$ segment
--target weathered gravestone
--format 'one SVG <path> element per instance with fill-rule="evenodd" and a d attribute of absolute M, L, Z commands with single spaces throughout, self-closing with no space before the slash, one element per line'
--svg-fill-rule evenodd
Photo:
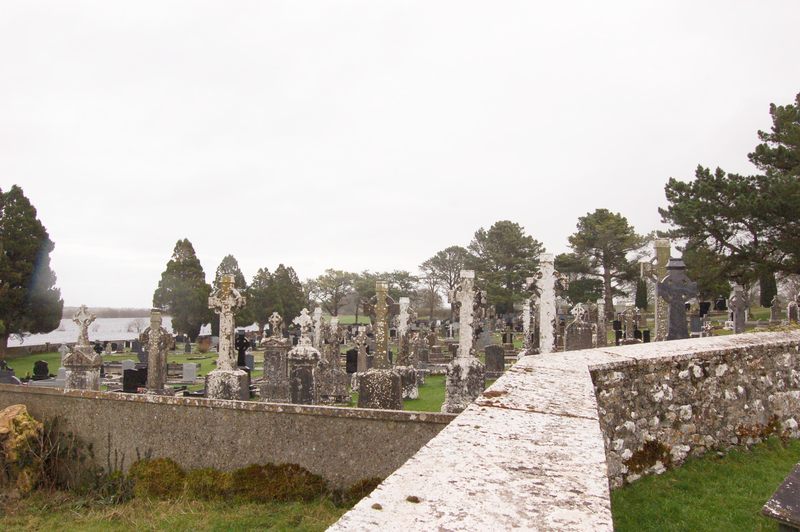
<path fill-rule="evenodd" d="M 248 366 L 252 371 L 252 367 L 247 364 L 246 355 L 247 350 L 251 345 L 250 341 L 246 337 L 243 330 L 236 333 L 236 337 L 235 346 L 237 354 L 237 367 L 243 368 Z"/>
<path fill-rule="evenodd" d="M 140 336 L 140 341 L 148 346 L 148 360 L 147 393 L 157 395 L 174 395 L 174 389 L 167 385 L 167 353 L 170 343 L 170 336 L 166 329 L 161 326 L 161 314 L 159 310 L 151 309 L 150 325 Z"/>
<path fill-rule="evenodd" d="M 341 342 L 343 334 L 339 325 L 337 316 L 332 316 L 328 326 L 323 328 L 325 342 L 323 346 L 324 353 L 319 363 L 317 381 L 317 394 L 321 403 L 332 404 L 348 404 L 352 399 L 348 391 L 348 377 L 341 367 L 340 358 Z"/>
<path fill-rule="evenodd" d="M 217 368 L 208 373 L 205 380 L 205 397 L 214 399 L 249 400 L 250 396 L 249 387 L 249 377 L 247 373 L 236 366 L 237 358 L 234 352 L 234 316 L 246 303 L 245 297 L 234 287 L 234 276 L 229 274 L 222 277 L 220 288 L 209 297 L 208 304 L 220 317 L 219 356 L 217 362 Z"/>
<path fill-rule="evenodd" d="M 536 277 L 536 290 L 539 295 L 539 350 L 542 355 L 557 351 L 556 338 L 556 332 L 558 325 L 558 321 L 556 301 L 556 287 L 560 284 L 562 288 L 566 288 L 567 279 L 554 269 L 554 254 L 544 253 L 540 255 L 540 269 Z"/>
<path fill-rule="evenodd" d="M 147 367 L 139 369 L 127 369 L 123 372 L 122 385 L 123 383 L 122 391 L 126 393 L 138 393 L 140 389 L 147 387 L 148 369 Z"/>
<path fill-rule="evenodd" d="M 320 352 L 313 346 L 308 334 L 313 320 L 308 314 L 308 310 L 304 308 L 299 316 L 292 321 L 301 327 L 301 333 L 297 345 L 288 352 L 287 357 L 291 403 L 298 404 L 317 404 L 319 400 L 317 392 L 316 380 L 318 369 L 318 364 L 321 358 Z"/>
<path fill-rule="evenodd" d="M 183 364 L 182 369 L 182 377 L 181 382 L 185 384 L 193 384 L 197 377 L 197 364 L 188 362 Z"/>
<path fill-rule="evenodd" d="M 59 354 L 60 353 L 61 357 L 62 365 L 63 363 L 64 357 L 68 354 L 70 350 L 66 344 L 62 344 L 58 350 Z"/>
<path fill-rule="evenodd" d="M 733 329 L 734 334 L 739 334 L 744 332 L 746 327 L 745 314 L 747 307 L 747 302 L 744 294 L 744 290 L 742 286 L 734 283 L 732 294 L 728 301 L 727 305 L 730 310 Z"/>
<path fill-rule="evenodd" d="M 283 320 L 277 312 L 273 312 L 269 320 L 270 326 L 273 334 L 263 342 L 264 349 L 264 371 L 262 380 L 259 385 L 259 400 L 263 402 L 284 403 L 290 403 L 292 399 L 290 389 L 288 376 L 287 355 L 291 347 L 290 339 L 284 337 L 281 332 L 281 325 Z"/>
<path fill-rule="evenodd" d="M 359 391 L 358 408 L 368 408 L 402 410 L 403 404 L 402 383 L 400 374 L 391 369 L 388 353 L 388 318 L 389 310 L 387 305 L 388 291 L 388 283 L 384 281 L 376 281 L 375 323 L 374 330 L 375 349 L 372 367 L 359 376 Z"/>
<path fill-rule="evenodd" d="M 447 365 L 445 402 L 440 410 L 444 413 L 460 413 L 480 395 L 486 389 L 486 366 L 475 356 L 473 324 L 476 305 L 484 304 L 485 298 L 485 293 L 476 291 L 474 285 L 475 272 L 471 270 L 461 270 L 461 283 L 453 293 L 451 299 L 459 305 L 459 328 L 460 334 L 457 355 L 455 359 Z"/>
<path fill-rule="evenodd" d="M 410 298 L 402 296 L 399 300 L 399 307 L 400 311 L 397 317 L 397 326 L 398 354 L 394 369 L 400 374 L 401 380 L 403 399 L 414 399 L 418 398 L 417 372 L 413 365 L 411 358 L 410 339 L 410 322 L 417 318 L 414 312 L 410 307 Z"/>
<path fill-rule="evenodd" d="M 492 380 L 500 377 L 503 373 L 505 369 L 505 349 L 500 345 L 487 345 L 484 352 L 485 356 L 486 379 Z"/>
<path fill-rule="evenodd" d="M 779 296 L 775 295 L 772 301 L 772 304 L 770 308 L 770 325 L 780 325 L 783 319 L 783 311 L 781 302 Z"/>
<path fill-rule="evenodd" d="M 685 273 L 686 266 L 682 260 L 677 258 L 671 258 L 667 266 L 668 275 L 658 284 L 658 294 L 666 300 L 668 304 L 667 334 L 666 340 L 684 339 L 689 337 L 686 316 L 686 302 L 697 295 L 697 284 L 689 279 Z"/>
<path fill-rule="evenodd" d="M 82 305 L 73 316 L 73 321 L 79 325 L 79 334 L 77 343 L 63 359 L 62 364 L 67 369 L 66 380 L 66 388 L 75 389 L 100 390 L 101 369 L 103 364 L 102 356 L 95 352 L 88 338 L 88 326 L 96 319 L 95 315 L 89 312 L 86 306 Z"/>
<path fill-rule="evenodd" d="M 574 316 L 574 320 L 566 326 L 564 339 L 565 351 L 570 351 L 588 349 L 593 348 L 593 329 L 591 324 L 586 321 L 587 312 L 584 304 L 577 303 L 570 312 Z"/>
<path fill-rule="evenodd" d="M 669 304 L 659 291 L 659 281 L 665 278 L 668 274 L 667 267 L 670 261 L 671 243 L 669 239 L 656 239 L 654 242 L 654 252 L 655 256 L 649 263 L 642 263 L 641 272 L 641 276 L 651 280 L 655 286 L 655 341 L 662 341 L 667 339 L 668 329 L 667 324 Z"/>

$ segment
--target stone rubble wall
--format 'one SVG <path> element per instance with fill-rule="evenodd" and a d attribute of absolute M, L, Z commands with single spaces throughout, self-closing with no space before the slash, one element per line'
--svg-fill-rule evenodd
<path fill-rule="evenodd" d="M 328 530 L 332 532 L 357 531 L 485 531 L 508 530 L 612 532 L 613 528 L 609 490 L 649 473 L 680 464 L 687 456 L 733 445 L 754 443 L 776 432 L 798 438 L 797 423 L 800 418 L 800 330 L 682 340 L 528 356 L 524 356 L 448 426 Z"/>
<path fill-rule="evenodd" d="M 658 473 L 683 463 L 690 456 L 701 456 L 710 451 L 723 450 L 736 445 L 751 445 L 775 434 L 799 439 L 800 403 L 800 333 L 759 333 L 681 342 L 680 349 L 668 349 L 673 342 L 650 344 L 656 348 L 636 349 L 629 360 L 610 363 L 594 368 L 592 372 L 605 443 L 610 487 L 615 489 L 638 479 L 645 474 Z M 606 352 L 628 353 L 607 348 Z M 760 344 L 752 340 L 766 340 Z"/>
<path fill-rule="evenodd" d="M 346 488 L 366 478 L 387 477 L 447 425 L 455 416 L 447 414 L 279 404 L 56 389 L 0 384 L 0 410 L 15 404 L 24 404 L 32 416 L 39 421 L 59 416 L 64 420 L 63 431 L 73 433 L 84 442 L 92 444 L 96 462 L 105 468 L 109 457 L 112 464 L 123 457 L 125 469 L 140 456 L 150 453 L 152 458 L 170 457 L 187 470 L 213 468 L 227 472 L 253 464 L 276 463 L 295 463 L 329 480 L 333 487 Z"/>

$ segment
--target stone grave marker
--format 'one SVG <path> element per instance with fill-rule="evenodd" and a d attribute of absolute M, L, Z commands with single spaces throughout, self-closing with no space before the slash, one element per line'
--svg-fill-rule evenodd
<path fill-rule="evenodd" d="M 102 355 L 96 353 L 88 339 L 88 327 L 97 318 L 83 304 L 73 316 L 73 321 L 79 325 L 79 333 L 77 343 L 62 360 L 62 364 L 66 369 L 66 388 L 75 389 L 100 390 L 101 371 L 103 363 Z"/>
<path fill-rule="evenodd" d="M 499 378 L 505 370 L 505 349 L 500 345 L 493 344 L 486 346 L 484 354 L 485 355 L 486 379 L 493 380 Z"/>
<path fill-rule="evenodd" d="M 193 384 L 197 377 L 197 364 L 188 362 L 183 364 L 182 371 L 182 383 L 189 384 Z"/>
<path fill-rule="evenodd" d="M 780 325 L 783 319 L 783 311 L 781 302 L 779 296 L 775 295 L 772 301 L 772 304 L 770 308 L 770 325 Z"/>
<path fill-rule="evenodd" d="M 148 360 L 147 393 L 157 395 L 174 395 L 174 389 L 167 385 L 167 353 L 170 343 L 170 335 L 162 325 L 161 312 L 156 309 L 151 310 L 150 325 L 140 336 L 140 341 L 148 346 Z"/>
<path fill-rule="evenodd" d="M 461 283 L 452 294 L 451 300 L 457 303 L 459 307 L 459 327 L 460 333 L 458 346 L 457 357 L 447 365 L 445 402 L 440 410 L 444 413 L 460 413 L 484 391 L 486 386 L 486 366 L 476 356 L 474 348 L 474 340 L 473 325 L 476 305 L 480 305 L 484 303 L 486 297 L 484 292 L 476 291 L 474 284 L 475 272 L 471 270 L 461 270 Z"/>
<path fill-rule="evenodd" d="M 293 323 L 299 325 L 301 329 L 301 334 L 296 346 L 289 350 L 287 358 L 289 377 L 289 389 L 292 404 L 317 404 L 319 401 L 316 384 L 318 362 L 321 358 L 321 354 L 312 344 L 309 333 L 313 320 L 308 314 L 308 310 L 304 308 L 299 316 L 294 319 Z"/>
<path fill-rule="evenodd" d="M 228 274 L 222 277 L 220 288 L 209 297 L 208 304 L 220 317 L 219 357 L 217 363 L 217 368 L 208 373 L 205 380 L 205 397 L 215 399 L 241 400 L 246 401 L 250 399 L 249 384 L 249 374 L 236 366 L 237 359 L 234 349 L 234 318 L 236 313 L 245 306 L 246 298 L 235 288 L 233 275 Z"/>
<path fill-rule="evenodd" d="M 411 360 L 410 333 L 410 324 L 417 318 L 410 306 L 410 298 L 402 296 L 399 300 L 399 313 L 396 319 L 397 323 L 398 354 L 394 370 L 400 374 L 402 387 L 403 399 L 414 399 L 418 398 L 417 372 Z"/>
<path fill-rule="evenodd" d="M 588 349 L 593 348 L 594 340 L 594 335 L 592 327 L 587 321 L 587 310 L 583 304 L 579 303 L 572 308 L 571 313 L 574 317 L 573 321 L 567 325 L 565 329 L 564 340 L 565 351 L 570 351 Z"/>
<path fill-rule="evenodd" d="M 50 378 L 48 365 L 46 361 L 41 360 L 35 362 L 33 366 L 33 373 L 32 380 L 45 380 Z"/>
<path fill-rule="evenodd" d="M 277 312 L 273 312 L 269 319 L 270 327 L 273 333 L 263 341 L 264 350 L 263 377 L 259 385 L 259 402 L 290 403 L 292 399 L 288 377 L 287 354 L 292 345 L 290 340 L 282 335 L 281 330 L 282 318 Z"/>
<path fill-rule="evenodd" d="M 403 402 L 402 383 L 400 374 L 392 370 L 388 356 L 388 321 L 389 309 L 387 304 L 388 294 L 388 283 L 384 281 L 377 281 L 374 310 L 376 315 L 374 330 L 375 349 L 372 367 L 359 376 L 359 391 L 358 408 L 368 408 L 402 410 Z"/>
<path fill-rule="evenodd" d="M 685 273 L 686 266 L 682 260 L 677 258 L 671 258 L 667 266 L 668 275 L 658 284 L 658 294 L 669 303 L 667 320 L 668 328 L 666 340 L 684 339 L 689 337 L 686 320 L 686 302 L 697 295 L 697 284 L 689 279 Z"/>

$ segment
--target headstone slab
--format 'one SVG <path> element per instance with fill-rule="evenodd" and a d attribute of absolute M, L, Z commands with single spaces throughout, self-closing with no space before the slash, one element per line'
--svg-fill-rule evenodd
<path fill-rule="evenodd" d="M 197 364 L 188 362 L 183 364 L 182 373 L 182 382 L 188 384 L 192 384 L 195 382 L 197 375 Z"/>
<path fill-rule="evenodd" d="M 416 399 L 419 397 L 418 384 L 418 371 L 412 366 L 397 366 L 393 369 L 400 374 L 401 378 L 402 393 L 403 399 Z"/>
<path fill-rule="evenodd" d="M 763 507 L 762 506 L 761 512 L 764 516 L 779 523 L 779 532 L 785 532 L 800 530 L 800 464 L 797 464 L 794 468 Z"/>
<path fill-rule="evenodd" d="M 486 378 L 490 380 L 499 378 L 505 370 L 505 351 L 503 347 L 499 345 L 488 345 L 485 350 L 485 356 Z"/>
<path fill-rule="evenodd" d="M 458 357 L 447 365 L 445 401 L 440 411 L 444 413 L 460 413 L 470 405 L 486 389 L 486 367 L 479 359 L 472 357 Z"/>
<path fill-rule="evenodd" d="M 389 410 L 403 410 L 402 379 L 399 373 L 390 369 L 380 369 L 372 368 L 359 376 L 359 392 L 358 407 Z"/>

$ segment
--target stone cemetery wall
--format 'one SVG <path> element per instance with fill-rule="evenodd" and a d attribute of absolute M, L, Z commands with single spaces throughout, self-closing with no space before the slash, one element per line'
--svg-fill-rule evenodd
<path fill-rule="evenodd" d="M 610 505 L 610 485 L 619 486 L 643 473 L 659 471 L 659 457 L 676 465 L 693 452 L 757 441 L 779 427 L 795 438 L 800 417 L 800 331 L 725 336 L 643 344 L 523 357 L 470 406 L 366 498 L 329 528 L 329 532 L 401 530 L 459 530 L 614 531 Z"/>
<path fill-rule="evenodd" d="M 689 455 L 701 456 L 710 450 L 725 449 L 735 445 L 756 443 L 772 435 L 782 434 L 800 439 L 800 360 L 798 335 L 794 333 L 790 336 L 765 334 L 723 337 L 681 346 L 680 353 L 671 353 L 671 343 L 645 344 L 654 347 L 638 350 L 635 359 L 613 362 L 596 368 L 592 372 L 606 448 L 611 489 L 636 480 L 644 474 L 663 472 L 666 467 L 682 464 Z M 772 337 L 768 342 L 755 344 L 747 340 L 765 339 Z"/>
<path fill-rule="evenodd" d="M 111 464 L 116 452 L 126 467 L 149 451 L 152 458 L 170 457 L 188 470 L 212 467 L 226 472 L 257 463 L 296 463 L 326 478 L 336 487 L 348 487 L 364 478 L 388 476 L 447 425 L 455 416 L 448 414 L 370 410 L 215 400 L 39 388 L 0 384 L 0 410 L 14 404 L 25 404 L 32 415 L 40 420 L 61 416 L 65 421 L 64 430 L 72 432 L 84 441 L 93 445 L 95 459 L 104 467 L 110 450 Z"/>

